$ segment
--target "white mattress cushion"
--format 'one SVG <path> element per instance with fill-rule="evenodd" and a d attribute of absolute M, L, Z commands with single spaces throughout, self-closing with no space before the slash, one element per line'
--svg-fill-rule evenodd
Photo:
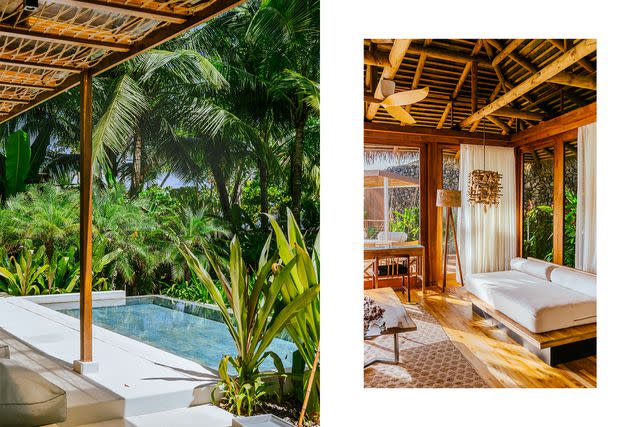
<path fill-rule="evenodd" d="M 513 270 L 521 271 L 522 264 L 523 265 L 526 261 L 526 259 L 521 257 L 516 257 L 511 259 L 510 264 L 510 269 Z"/>
<path fill-rule="evenodd" d="M 518 271 L 528 274 L 543 280 L 550 281 L 550 274 L 553 269 L 558 266 L 547 262 L 534 259 L 528 259 L 519 265 L 516 265 Z"/>
<path fill-rule="evenodd" d="M 512 270 L 510 271 L 504 271 L 472 274 L 465 282 L 465 289 L 487 303 L 493 306 L 493 292 L 498 289 L 507 288 L 516 288 L 534 286 L 549 286 L 549 282 L 519 271 Z"/>
<path fill-rule="evenodd" d="M 594 298 L 596 297 L 596 276 L 591 274 L 571 269 L 559 267 L 561 268 L 554 269 L 551 273 L 551 282 L 558 285 L 587 295 Z"/>
<path fill-rule="evenodd" d="M 509 288 L 503 287 L 493 290 L 492 297 L 494 308 L 533 332 L 538 333 L 596 322 L 596 301 L 593 297 L 559 286 L 547 286 L 526 286 Z"/>

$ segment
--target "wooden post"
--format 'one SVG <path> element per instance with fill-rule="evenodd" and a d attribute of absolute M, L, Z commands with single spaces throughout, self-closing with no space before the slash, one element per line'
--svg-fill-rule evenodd
<path fill-rule="evenodd" d="M 553 188 L 554 191 L 553 198 L 553 263 L 563 265 L 564 239 L 564 140 L 559 140 L 555 142 L 554 155 Z"/>
<path fill-rule="evenodd" d="M 92 79 L 89 71 L 85 70 L 81 75 L 80 96 L 81 100 L 80 113 L 80 338 L 81 362 L 92 362 L 92 255 L 92 117 Z"/>
<path fill-rule="evenodd" d="M 516 170 L 515 174 L 516 190 L 516 233 L 517 239 L 516 256 L 522 257 L 523 241 L 523 165 L 523 154 L 521 148 L 515 148 L 514 152 L 515 158 L 515 166 Z"/>

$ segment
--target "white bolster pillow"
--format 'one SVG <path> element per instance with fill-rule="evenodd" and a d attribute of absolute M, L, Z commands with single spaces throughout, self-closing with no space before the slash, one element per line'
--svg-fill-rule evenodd
<path fill-rule="evenodd" d="M 557 265 L 543 261 L 532 259 L 526 259 L 522 264 L 518 266 L 517 270 L 535 277 L 546 281 L 550 281 L 550 277 L 551 271 L 557 267 Z"/>
<path fill-rule="evenodd" d="M 551 282 L 565 288 L 596 298 L 596 285 L 597 279 L 595 275 L 593 275 L 579 271 L 561 267 L 554 269 L 551 273 Z"/>

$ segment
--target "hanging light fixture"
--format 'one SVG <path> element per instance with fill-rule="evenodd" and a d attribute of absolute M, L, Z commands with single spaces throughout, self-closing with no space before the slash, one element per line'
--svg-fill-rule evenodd
<path fill-rule="evenodd" d="M 496 171 L 492 171 L 486 170 L 486 121 L 483 128 L 483 169 L 477 169 L 472 171 L 469 177 L 468 199 L 470 204 L 483 204 L 486 212 L 487 206 L 491 206 L 498 205 L 500 201 L 502 187 L 501 182 L 502 175 Z"/>

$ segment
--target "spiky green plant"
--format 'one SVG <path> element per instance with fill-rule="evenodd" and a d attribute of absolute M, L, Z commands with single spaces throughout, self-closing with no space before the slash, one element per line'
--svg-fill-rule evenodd
<path fill-rule="evenodd" d="M 287 209 L 287 232 L 286 236 L 274 217 L 270 215 L 270 221 L 274 231 L 278 250 L 277 253 L 282 263 L 287 264 L 293 259 L 297 259 L 296 267 L 290 271 L 291 280 L 286 281 L 282 291 L 282 300 L 280 309 L 311 289 L 320 289 L 320 264 L 319 233 L 316 239 L 313 252 L 309 255 L 302 233 L 291 210 Z M 318 294 L 305 309 L 298 312 L 287 324 L 287 331 L 296 345 L 300 356 L 303 360 L 305 366 L 302 370 L 304 386 L 298 390 L 306 390 L 310 372 L 320 340 L 320 299 Z M 320 378 L 318 365 L 312 388 L 307 408 L 311 417 L 318 415 L 320 394 Z M 302 393 L 298 396 L 302 400 Z"/>
<path fill-rule="evenodd" d="M 6 289 L 9 294 L 23 296 L 34 294 L 40 294 L 40 289 L 37 280 L 45 273 L 48 268 L 48 264 L 41 265 L 39 263 L 43 256 L 45 247 L 41 247 L 35 254 L 33 249 L 24 249 L 17 259 L 12 256 L 8 261 L 7 267 L 0 267 L 0 278 L 6 282 Z"/>
<path fill-rule="evenodd" d="M 260 372 L 260 365 L 270 356 L 273 360 L 275 365 L 282 376 L 283 366 L 278 355 L 268 350 L 270 344 L 296 314 L 305 309 L 318 296 L 319 286 L 311 287 L 288 301 L 285 307 L 274 314 L 274 308 L 277 300 L 282 297 L 283 288 L 290 286 L 291 273 L 297 265 L 298 257 L 293 257 L 280 267 L 272 269 L 278 257 L 277 253 L 269 259 L 270 238 L 266 241 L 259 262 L 255 280 L 251 280 L 242 256 L 242 251 L 238 241 L 234 236 L 230 245 L 230 257 L 227 275 L 221 263 L 208 251 L 205 252 L 210 266 L 215 272 L 221 284 L 222 293 L 218 288 L 204 266 L 186 245 L 181 245 L 181 250 L 191 270 L 206 287 L 215 303 L 220 309 L 225 324 L 236 347 L 237 355 L 224 355 L 219 366 L 219 374 L 221 379 L 217 387 L 222 392 L 232 411 L 238 415 L 251 414 L 264 393 L 263 377 L 278 375 L 271 372 Z M 235 374 L 230 373 L 230 366 L 235 370 Z M 221 293 L 226 296 L 227 304 Z"/>

